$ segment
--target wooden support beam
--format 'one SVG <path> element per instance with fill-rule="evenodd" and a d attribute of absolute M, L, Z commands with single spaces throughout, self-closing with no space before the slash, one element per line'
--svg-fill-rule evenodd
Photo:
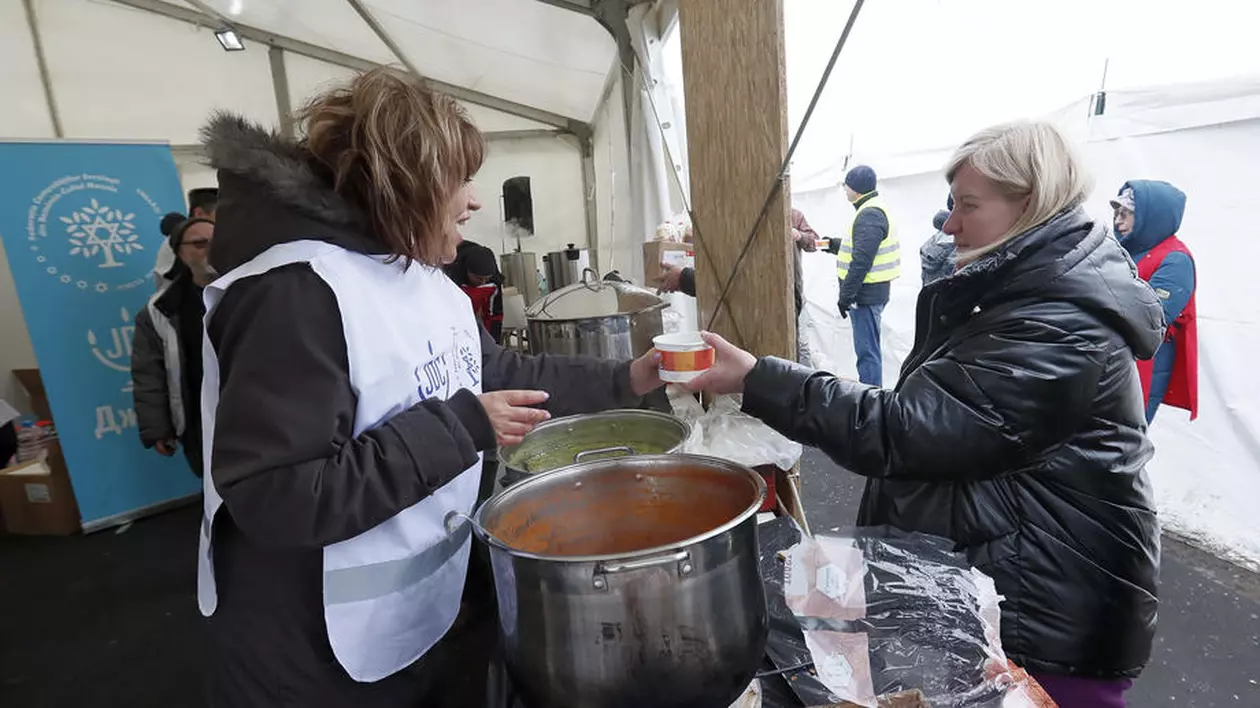
<path fill-rule="evenodd" d="M 720 295 L 774 184 L 788 149 L 783 9 L 782 0 L 679 0 L 693 217 L 697 232 L 697 290 L 702 324 L 707 324 L 718 311 L 712 329 L 752 353 L 795 359 L 797 331 L 793 294 L 793 262 L 789 240 L 788 185 L 784 183 L 772 202 L 722 307 L 717 311 Z"/>

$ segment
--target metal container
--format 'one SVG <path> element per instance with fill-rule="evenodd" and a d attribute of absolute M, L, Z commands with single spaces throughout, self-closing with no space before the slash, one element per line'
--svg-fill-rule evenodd
<path fill-rule="evenodd" d="M 564 250 L 548 253 L 545 258 L 547 280 L 550 291 L 556 291 L 568 286 L 581 282 L 585 271 L 591 267 L 589 250 L 576 248 L 571 242 Z"/>
<path fill-rule="evenodd" d="M 501 448 L 498 457 L 505 469 L 504 483 L 510 485 L 530 476 L 578 463 L 613 457 L 648 454 L 671 454 L 679 451 L 691 433 L 690 425 L 673 416 L 655 411 L 628 409 L 570 416 L 549 421 L 538 426 L 518 445 Z"/>
<path fill-rule="evenodd" d="M 726 708 L 746 689 L 762 661 L 768 630 L 768 612 L 759 568 L 756 515 L 767 492 L 762 478 L 749 468 L 716 458 L 666 454 L 589 462 L 534 476 L 498 494 L 479 509 L 474 520 L 478 535 L 490 546 L 505 659 L 514 684 L 527 705 L 544 708 Z"/>
<path fill-rule="evenodd" d="M 501 256 L 501 265 L 506 287 L 515 287 L 524 297 L 527 306 L 537 301 L 541 296 L 539 283 L 537 259 L 535 253 L 515 251 Z"/>
<path fill-rule="evenodd" d="M 597 272 L 587 269 L 582 282 L 552 292 L 527 309 L 531 351 L 536 354 L 582 355 L 615 360 L 627 360 L 641 356 L 651 350 L 653 337 L 663 333 L 662 311 L 668 306 L 668 302 L 653 292 L 626 282 L 600 281 Z"/>

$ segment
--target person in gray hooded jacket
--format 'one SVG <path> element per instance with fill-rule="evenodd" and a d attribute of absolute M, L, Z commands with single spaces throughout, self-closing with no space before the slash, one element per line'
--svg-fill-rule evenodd
<path fill-rule="evenodd" d="M 920 256 L 922 276 L 922 283 L 924 287 L 938 280 L 948 277 L 954 273 L 956 264 L 954 239 L 952 235 L 945 233 L 942 229 L 950 215 L 950 210 L 939 210 L 932 221 L 935 232 L 920 248 Z"/>
<path fill-rule="evenodd" d="M 201 478 L 203 468 L 201 435 L 200 396 L 202 377 L 201 353 L 204 309 L 201 290 L 214 278 L 214 270 L 209 264 L 209 249 L 214 233 L 214 221 L 204 217 L 184 218 L 182 214 L 172 213 L 162 219 L 162 232 L 168 236 L 168 244 L 179 260 L 162 275 L 160 289 L 137 315 L 132 348 L 132 372 L 134 405 L 141 442 L 165 456 L 173 456 L 181 446 L 193 473 Z"/>

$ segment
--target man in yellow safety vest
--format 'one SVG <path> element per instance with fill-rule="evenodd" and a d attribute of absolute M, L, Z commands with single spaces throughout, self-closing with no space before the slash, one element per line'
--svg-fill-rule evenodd
<path fill-rule="evenodd" d="M 853 334 L 859 380 L 868 385 L 882 386 L 881 318 L 883 309 L 890 299 L 890 285 L 901 273 L 900 244 L 893 228 L 892 218 L 877 190 L 876 172 L 870 166 L 860 165 L 848 171 L 844 183 L 846 194 L 856 211 L 852 224 L 843 238 L 832 242 L 832 250 L 837 256 L 840 291 L 838 306 L 842 317 L 852 316 Z"/>

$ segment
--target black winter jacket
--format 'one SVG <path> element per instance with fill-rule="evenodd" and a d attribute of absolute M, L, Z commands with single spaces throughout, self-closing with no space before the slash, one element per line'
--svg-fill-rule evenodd
<path fill-rule="evenodd" d="M 955 275 L 925 288 L 919 296 L 915 342 L 895 390 L 881 390 L 773 359 L 762 359 L 746 379 L 744 409 L 797 441 L 818 446 L 845 468 L 869 478 L 857 524 L 886 525 L 950 538 L 1003 594 L 1001 636 L 1007 655 L 1030 671 L 1104 678 L 1135 677 L 1149 658 L 1157 613 L 1159 532 L 1151 486 L 1143 468 L 1151 455 L 1134 357 L 1150 358 L 1163 339 L 1164 325 L 1159 302 L 1115 239 L 1078 209 L 1064 213 Z"/>

